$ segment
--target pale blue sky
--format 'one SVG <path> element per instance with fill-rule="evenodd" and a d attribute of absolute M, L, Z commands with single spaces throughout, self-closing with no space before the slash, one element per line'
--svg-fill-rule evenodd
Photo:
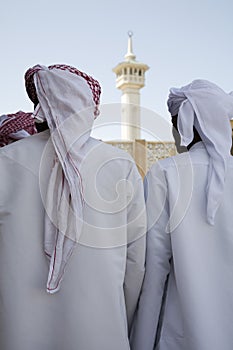
<path fill-rule="evenodd" d="M 66 63 L 74 66 L 91 74 L 99 80 L 103 88 L 102 103 L 112 103 L 120 102 L 120 91 L 115 88 L 115 78 L 112 68 L 123 59 L 127 49 L 127 31 L 131 29 L 134 33 L 133 40 L 133 48 L 138 60 L 150 65 L 150 69 L 146 74 L 146 87 L 141 90 L 141 105 L 167 118 L 166 100 L 169 87 L 183 85 L 198 77 L 213 81 L 227 91 L 233 90 L 233 0 L 227 0 L 153 0 L 137 1 L 127 0 L 109 1 L 105 0 L 93 1 L 87 0 L 83 1 L 71 0 L 55 1 L 43 0 L 37 1 L 27 0 L 15 1 L 9 0 L 0 2 L 0 28 L 1 56 L 0 74 L 1 94 L 0 114 L 7 113 L 12 113 L 20 109 L 30 111 L 32 107 L 25 93 L 23 75 L 27 68 L 37 63 L 45 64 Z"/>

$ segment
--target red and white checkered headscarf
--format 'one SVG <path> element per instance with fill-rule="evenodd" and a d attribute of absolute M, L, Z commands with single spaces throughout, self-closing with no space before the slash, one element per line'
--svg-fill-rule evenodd
<path fill-rule="evenodd" d="M 32 117 L 32 113 L 27 113 L 20 111 L 14 114 L 9 114 L 0 116 L 0 148 L 20 139 L 27 137 L 36 133 L 37 133 L 37 130 L 35 126 L 35 121 Z"/>
<path fill-rule="evenodd" d="M 52 170 L 46 194 L 45 205 L 46 212 L 44 250 L 50 261 L 50 265 L 47 283 L 47 292 L 52 294 L 59 290 L 65 267 L 81 234 L 83 221 L 83 205 L 82 178 L 80 173 L 81 163 L 85 158 L 84 145 L 89 139 L 94 120 L 98 113 L 101 89 L 99 84 L 95 79 L 73 67 L 58 64 L 47 67 L 37 65 L 27 71 L 25 75 L 26 89 L 30 98 L 36 106 L 34 117 L 40 120 L 47 121 L 50 130 L 52 143 L 56 154 L 54 166 Z"/>
<path fill-rule="evenodd" d="M 69 72 L 77 75 L 85 79 L 90 88 L 92 92 L 93 98 L 93 100 L 96 106 L 95 112 L 94 113 L 96 118 L 99 114 L 99 112 L 98 107 L 100 103 L 101 87 L 98 81 L 93 78 L 90 76 L 74 67 L 68 65 L 60 64 L 57 64 L 48 66 L 49 71 L 50 70 L 57 69 L 65 71 L 69 71 Z M 32 102 L 36 105 L 38 104 L 38 100 L 35 86 L 33 77 L 35 73 L 42 69 L 42 65 L 35 65 L 35 66 L 27 70 L 25 74 L 25 84 L 28 95 Z"/>

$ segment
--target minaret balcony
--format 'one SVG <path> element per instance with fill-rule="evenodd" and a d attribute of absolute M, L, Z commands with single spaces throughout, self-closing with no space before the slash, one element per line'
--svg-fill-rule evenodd
<path fill-rule="evenodd" d="M 145 79 L 144 76 L 140 76 L 124 75 L 120 75 L 122 76 L 118 76 L 116 80 L 116 87 L 119 88 L 123 87 L 125 85 L 129 85 L 136 88 L 140 89 L 140 88 L 144 87 L 145 83 Z"/>

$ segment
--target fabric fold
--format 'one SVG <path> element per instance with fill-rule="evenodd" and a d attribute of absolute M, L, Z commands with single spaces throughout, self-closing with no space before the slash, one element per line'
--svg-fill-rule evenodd
<path fill-rule="evenodd" d="M 232 132 L 229 120 L 233 118 L 233 97 L 225 92 L 215 84 L 206 80 L 199 79 L 181 88 L 171 88 L 168 100 L 168 109 L 172 116 L 178 115 L 178 130 L 181 136 L 181 145 L 187 146 L 192 142 L 193 136 L 193 127 L 195 127 L 204 143 L 210 158 L 210 162 L 207 189 L 207 220 L 209 224 L 213 225 L 215 216 L 221 201 L 224 188 L 226 170 L 232 144 Z"/>
<path fill-rule="evenodd" d="M 79 171 L 83 158 L 83 154 L 80 150 L 89 138 L 94 120 L 98 113 L 98 106 L 101 89 L 98 82 L 91 77 L 73 67 L 62 65 L 55 65 L 47 67 L 37 65 L 25 73 L 26 87 L 29 96 L 36 106 L 34 113 L 34 117 L 41 121 L 47 121 L 50 130 L 52 143 L 55 149 L 56 157 L 49 181 L 45 203 L 46 216 L 45 223 L 44 250 L 50 261 L 49 273 L 47 283 L 47 292 L 52 294 L 58 291 L 63 277 L 66 265 L 79 239 L 82 230 L 83 212 L 82 179 Z"/>

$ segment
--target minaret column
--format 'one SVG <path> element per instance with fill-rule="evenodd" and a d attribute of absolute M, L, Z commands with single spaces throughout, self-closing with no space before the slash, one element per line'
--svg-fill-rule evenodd
<path fill-rule="evenodd" d="M 140 128 L 141 124 L 140 117 L 140 94 L 139 89 L 130 87 L 126 87 L 125 89 L 122 89 L 121 104 L 121 119 L 122 123 L 121 128 L 122 139 L 131 140 L 140 139 Z"/>

